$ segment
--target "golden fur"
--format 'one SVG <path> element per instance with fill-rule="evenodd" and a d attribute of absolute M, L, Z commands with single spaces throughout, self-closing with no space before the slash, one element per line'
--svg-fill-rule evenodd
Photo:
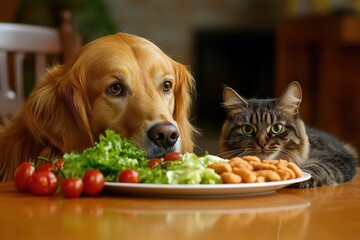
<path fill-rule="evenodd" d="M 75 151 L 80 152 L 94 144 L 106 129 L 113 129 L 123 137 L 130 139 L 138 146 L 144 148 L 151 156 L 156 146 L 150 142 L 147 136 L 148 129 L 153 125 L 159 122 L 169 122 L 178 127 L 180 138 L 171 150 L 184 151 L 193 151 L 193 135 L 194 129 L 189 121 L 191 95 L 194 85 L 193 78 L 185 66 L 176 62 L 163 53 L 159 48 L 147 40 L 131 35 L 121 33 L 98 39 L 84 46 L 77 55 L 64 65 L 59 65 L 50 69 L 38 86 L 32 91 L 23 109 L 0 129 L 0 181 L 7 181 L 12 179 L 15 169 L 20 163 L 39 156 L 52 157 L 59 157 L 65 152 Z M 122 88 L 121 96 L 114 96 L 108 93 L 108 89 L 113 84 L 119 84 Z M 164 81 L 172 82 L 172 90 L 164 91 Z"/>

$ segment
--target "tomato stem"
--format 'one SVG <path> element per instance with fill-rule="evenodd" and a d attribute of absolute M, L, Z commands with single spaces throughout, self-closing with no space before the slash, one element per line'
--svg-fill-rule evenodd
<path fill-rule="evenodd" d="M 65 174 L 63 172 L 59 167 L 58 170 L 59 174 L 60 173 L 64 180 L 66 178 Z"/>
<path fill-rule="evenodd" d="M 52 162 L 53 164 L 53 160 L 51 160 L 47 158 L 40 156 L 38 156 L 35 160 L 35 165 L 37 165 L 37 162 L 39 159 L 42 160 L 47 163 L 48 162 Z"/>

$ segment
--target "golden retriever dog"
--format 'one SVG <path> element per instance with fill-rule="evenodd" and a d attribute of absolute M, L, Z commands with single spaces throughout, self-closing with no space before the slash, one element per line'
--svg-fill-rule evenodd
<path fill-rule="evenodd" d="M 71 59 L 65 64 L 52 67 L 31 93 L 22 110 L 10 120 L 0 130 L 0 181 L 10 181 L 18 165 L 22 162 L 41 156 L 49 158 L 60 157 L 66 152 L 76 151 L 81 152 L 85 149 L 94 145 L 99 135 L 104 133 L 106 129 L 111 129 L 119 133 L 121 137 L 129 139 L 136 145 L 146 151 L 149 157 L 160 157 L 171 151 L 193 151 L 193 134 L 195 130 L 189 121 L 191 94 L 194 89 L 194 81 L 188 69 L 183 65 L 173 60 L 148 40 L 132 35 L 120 33 L 98 39 L 86 45 Z"/>

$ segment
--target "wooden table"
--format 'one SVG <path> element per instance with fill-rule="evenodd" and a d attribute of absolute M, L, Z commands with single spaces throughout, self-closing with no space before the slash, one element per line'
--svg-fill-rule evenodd
<path fill-rule="evenodd" d="M 166 240 L 177 239 L 290 239 L 360 239 L 360 179 L 359 174 L 354 181 L 332 187 L 323 187 L 315 189 L 297 189 L 285 188 L 271 194 L 259 196 L 231 198 L 203 199 L 182 199 L 133 197 L 109 193 L 105 193 L 96 197 L 83 197 L 76 199 L 64 199 L 60 194 L 52 197 L 35 197 L 29 194 L 21 194 L 16 191 L 11 182 L 5 183 L 0 183 L 0 239 L 132 239 L 162 239 Z"/>

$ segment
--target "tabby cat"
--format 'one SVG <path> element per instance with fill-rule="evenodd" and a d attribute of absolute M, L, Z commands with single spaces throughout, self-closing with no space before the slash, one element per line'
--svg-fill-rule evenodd
<path fill-rule="evenodd" d="M 255 155 L 262 159 L 285 159 L 296 163 L 302 170 L 311 174 L 313 178 L 292 187 L 309 188 L 327 185 L 334 185 L 338 183 L 349 181 L 353 178 L 356 173 L 357 157 L 356 151 L 349 145 L 343 143 L 326 133 L 306 126 L 300 117 L 299 111 L 302 98 L 302 93 L 301 88 L 298 82 L 291 82 L 279 99 L 245 99 L 237 94 L 233 89 L 226 87 L 223 94 L 224 106 L 227 112 L 227 118 L 223 125 L 220 138 L 220 146 L 221 156 L 229 158 L 236 156 Z"/>

